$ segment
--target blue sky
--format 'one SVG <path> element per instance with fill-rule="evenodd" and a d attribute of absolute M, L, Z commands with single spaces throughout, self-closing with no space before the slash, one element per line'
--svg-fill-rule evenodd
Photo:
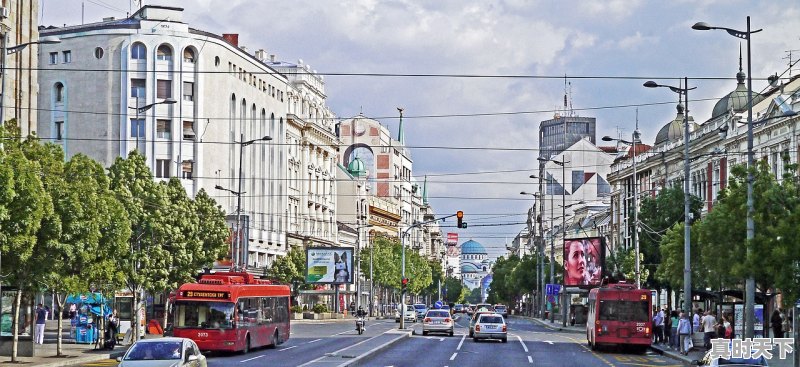
<path fill-rule="evenodd" d="M 329 107 L 342 119 L 362 112 L 397 131 L 397 107 L 404 108 L 405 139 L 412 152 L 415 176 L 421 181 L 428 174 L 428 193 L 436 212 L 446 215 L 462 209 L 471 228 L 458 230 L 461 242 L 471 238 L 484 244 L 494 256 L 524 227 L 526 208 L 532 203 L 518 192 L 536 190 L 528 176 L 534 171 L 539 121 L 551 119 L 555 111 L 562 109 L 566 75 L 571 104 L 575 114 L 597 118 L 597 140 L 606 135 L 630 137 L 637 115 L 643 140 L 651 145 L 659 128 L 675 117 L 676 95 L 665 89 L 645 89 L 642 85 L 646 79 L 677 86 L 679 78 L 690 77 L 690 108 L 696 122 L 707 121 L 715 101 L 735 88 L 740 41 L 722 31 L 693 31 L 690 26 L 696 22 L 744 30 L 748 14 L 754 29 L 763 28 L 752 40 L 754 91 L 763 90 L 768 75 L 786 72 L 791 49 L 793 60 L 800 59 L 800 2 L 787 0 L 766 1 L 648 1 L 626 0 L 598 1 L 405 1 L 349 0 L 339 1 L 273 1 L 247 0 L 147 1 L 143 4 L 185 7 L 184 19 L 191 27 L 218 34 L 239 33 L 239 42 L 250 50 L 263 49 L 285 61 L 303 60 L 320 73 L 382 73 L 402 76 L 325 76 Z M 129 0 L 40 0 L 42 25 L 72 25 L 99 21 L 106 16 L 124 17 L 137 3 Z"/>

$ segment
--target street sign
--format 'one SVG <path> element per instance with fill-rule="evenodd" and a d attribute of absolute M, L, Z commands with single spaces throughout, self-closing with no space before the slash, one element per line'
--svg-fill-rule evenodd
<path fill-rule="evenodd" d="M 560 293 L 561 287 L 559 284 L 546 284 L 546 295 L 557 295 Z"/>
<path fill-rule="evenodd" d="M 443 304 L 441 301 L 436 301 L 434 304 L 434 308 L 437 309 L 441 309 L 441 308 Z"/>

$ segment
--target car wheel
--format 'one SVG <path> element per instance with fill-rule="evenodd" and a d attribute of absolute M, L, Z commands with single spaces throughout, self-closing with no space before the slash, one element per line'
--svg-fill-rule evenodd
<path fill-rule="evenodd" d="M 449 333 L 449 337 L 450 335 L 451 337 L 454 335 L 454 331 L 451 329 Z"/>
<path fill-rule="evenodd" d="M 250 343 L 250 338 L 249 333 L 246 337 L 245 346 L 242 352 L 244 354 L 248 354 L 250 351 L 251 341 Z"/>
<path fill-rule="evenodd" d="M 502 341 L 502 343 L 507 343 L 507 338 L 503 338 Z"/>
<path fill-rule="evenodd" d="M 274 334 L 273 341 L 271 348 L 274 348 L 283 343 L 283 341 L 278 330 L 276 329 Z"/>
<path fill-rule="evenodd" d="M 479 340 L 477 337 L 473 337 L 473 341 L 477 343 Z"/>
<path fill-rule="evenodd" d="M 471 329 L 469 332 L 469 337 L 473 337 L 474 335 L 473 331 Z"/>
<path fill-rule="evenodd" d="M 423 336 L 426 336 L 430 333 L 428 331 L 423 331 Z"/>

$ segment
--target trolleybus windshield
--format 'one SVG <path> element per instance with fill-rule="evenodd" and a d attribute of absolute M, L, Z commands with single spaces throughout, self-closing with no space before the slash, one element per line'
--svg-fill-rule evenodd
<path fill-rule="evenodd" d="M 598 319 L 608 321 L 630 321 L 649 322 L 649 306 L 647 301 L 630 301 L 608 300 L 600 300 L 600 303 Z"/>
<path fill-rule="evenodd" d="M 174 308 L 175 319 L 174 328 L 213 329 L 231 329 L 233 324 L 235 304 L 230 302 L 189 301 L 176 301 Z"/>

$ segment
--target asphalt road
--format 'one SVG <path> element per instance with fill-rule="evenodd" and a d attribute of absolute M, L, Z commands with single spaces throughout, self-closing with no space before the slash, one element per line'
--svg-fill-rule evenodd
<path fill-rule="evenodd" d="M 430 366 L 434 367 L 473 366 L 487 367 L 496 366 L 556 366 L 560 367 L 577 366 L 644 366 L 675 367 L 683 365 L 677 361 L 649 352 L 645 354 L 616 350 L 591 351 L 586 345 L 585 336 L 573 333 L 553 331 L 526 319 L 511 317 L 508 321 L 509 329 L 508 342 L 492 341 L 475 342 L 467 336 L 467 317 L 457 317 L 455 334 L 452 338 L 444 334 L 434 334 L 422 336 L 420 323 L 409 324 L 414 330 L 414 335 L 402 339 L 358 362 L 358 366 Z M 368 322 L 364 335 L 357 335 L 352 321 L 332 321 L 293 323 L 290 339 L 275 349 L 266 348 L 254 350 L 247 354 L 209 354 L 208 367 L 235 366 L 239 367 L 320 365 L 320 360 L 327 355 L 346 355 L 349 348 L 360 343 L 380 341 L 387 336 L 386 332 L 399 326 L 392 320 L 377 320 Z M 115 361 L 101 361 L 83 366 L 99 367 L 116 366 Z M 342 359 L 341 364 L 348 360 Z"/>
<path fill-rule="evenodd" d="M 556 366 L 560 367 L 575 366 L 683 366 L 676 361 L 653 354 L 645 354 L 614 350 L 594 352 L 587 347 L 584 336 L 580 334 L 552 331 L 528 320 L 511 317 L 508 321 L 509 329 L 508 342 L 492 341 L 474 342 L 468 335 L 468 323 L 466 318 L 458 318 L 454 336 L 421 336 L 421 329 L 417 325 L 414 336 L 400 341 L 374 355 L 359 365 L 364 366 L 387 366 L 400 367 L 407 366 L 460 367 L 481 366 Z"/>

